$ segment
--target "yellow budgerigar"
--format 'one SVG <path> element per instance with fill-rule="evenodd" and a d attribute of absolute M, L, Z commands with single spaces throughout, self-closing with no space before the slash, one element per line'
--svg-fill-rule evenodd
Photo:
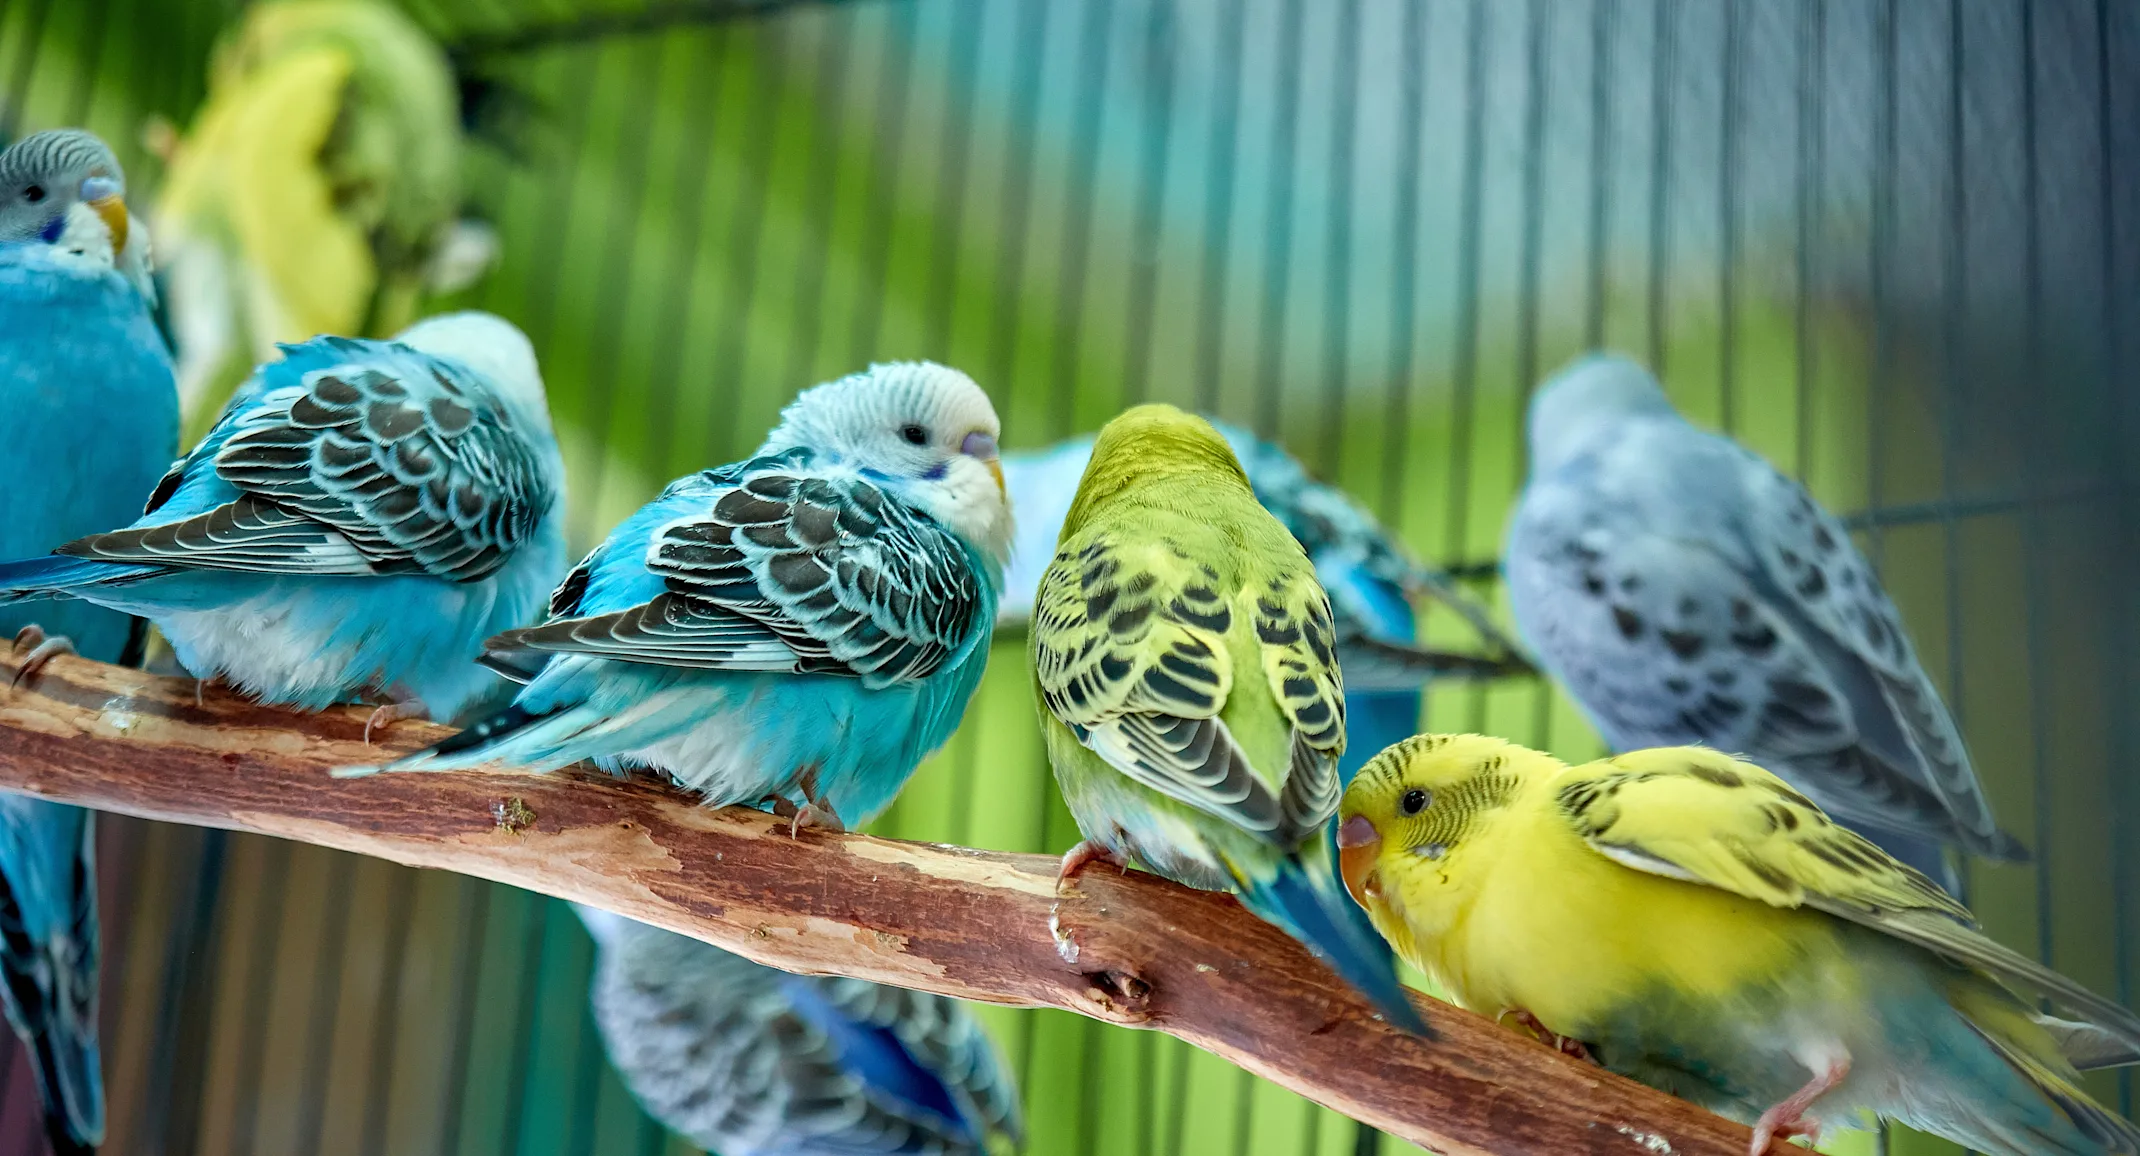
<path fill-rule="evenodd" d="M 1998 1156 L 2089 1156 L 2140 1151 L 2140 1129 L 2087 1097 L 2077 1071 L 2140 1062 L 2140 1017 L 1982 935 L 1964 905 L 1825 813 L 1770 772 L 1705 748 L 1652 748 L 1576 767 L 1494 737 L 1425 734 L 1394 745 L 1366 764 L 1341 802 L 1338 840 L 1344 881 L 1400 953 L 1443 985 L 1461 1006 L 1524 1026 L 1605 1066 L 1755 1126 L 1755 1156 L 1778 1137 L 1816 1136 L 1824 1125 L 1850 1125 L 1866 1110 Z M 2027 994 L 2047 998 L 2067 1019 L 2039 1013 Z"/>
<path fill-rule="evenodd" d="M 1234 892 L 1248 909 L 1305 943 L 1400 1026 L 1425 1034 L 1387 955 L 1357 918 L 1329 860 L 1326 832 L 1340 794 L 1336 763 L 1344 747 L 1343 694 L 1329 603 L 1300 544 L 1257 500 L 1233 452 L 1209 422 L 1170 406 L 1149 404 L 1125 412 L 1100 431 L 1037 598 L 1030 639 L 1045 742 L 1063 795 L 1086 840 L 1063 861 L 1064 879 L 1094 858 L 1137 862 L 1186 886 Z"/>
<path fill-rule="evenodd" d="M 453 231 L 460 205 L 462 136 L 454 75 L 445 54 L 406 14 L 381 0 L 272 0 L 254 5 L 217 47 L 206 101 L 171 153 L 155 216 L 159 263 L 167 270 L 182 396 L 190 414 L 211 411 L 256 362 L 274 356 L 274 343 L 303 341 L 319 334 L 366 335 L 393 332 L 413 321 L 427 272 Z"/>

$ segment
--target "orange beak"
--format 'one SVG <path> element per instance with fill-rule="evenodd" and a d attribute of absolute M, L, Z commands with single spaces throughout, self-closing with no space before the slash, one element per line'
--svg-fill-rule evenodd
<path fill-rule="evenodd" d="M 88 205 L 106 224 L 112 239 L 112 248 L 115 255 L 124 250 L 128 238 L 129 220 L 127 207 L 119 196 L 113 195 L 89 201 Z"/>
<path fill-rule="evenodd" d="M 1007 498 L 1007 491 L 1001 464 L 999 458 L 988 458 L 983 463 L 990 473 L 998 487 L 1000 494 L 1004 494 Z"/>
<path fill-rule="evenodd" d="M 1371 898 L 1379 898 L 1380 889 L 1376 872 L 1382 840 L 1373 823 L 1363 815 L 1355 815 L 1341 823 L 1336 835 L 1340 872 L 1347 889 L 1356 901 L 1365 907 Z"/>

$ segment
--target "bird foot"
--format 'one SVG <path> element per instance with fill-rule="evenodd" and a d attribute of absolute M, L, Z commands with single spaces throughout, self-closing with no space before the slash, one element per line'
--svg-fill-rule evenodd
<path fill-rule="evenodd" d="M 1082 840 L 1064 855 L 1061 861 L 1055 883 L 1055 891 L 1059 896 L 1064 884 L 1072 880 L 1093 862 L 1103 861 L 1111 864 L 1126 872 L 1128 867 L 1126 858 L 1118 852 L 1090 840 Z"/>
<path fill-rule="evenodd" d="M 808 827 L 821 829 L 836 834 L 846 832 L 845 824 L 831 807 L 819 801 L 808 801 L 799 807 L 783 796 L 772 796 L 770 800 L 773 812 L 777 817 L 789 819 L 791 838 L 797 838 L 801 829 Z"/>
<path fill-rule="evenodd" d="M 23 627 L 14 638 L 13 649 L 18 652 L 28 648 L 29 652 L 18 667 L 10 683 L 11 687 L 20 685 L 24 679 L 34 677 L 55 657 L 63 654 L 72 655 L 77 653 L 72 641 L 65 636 L 47 635 L 43 629 L 34 623 Z"/>
<path fill-rule="evenodd" d="M 1818 1144 L 1822 1128 L 1819 1121 L 1806 1118 L 1805 1114 L 1815 1100 L 1841 1083 L 1850 1071 L 1851 1063 L 1847 1056 L 1830 1065 L 1792 1096 L 1768 1109 L 1757 1122 L 1749 1152 L 1751 1156 L 1767 1156 L 1774 1141 L 1803 1137 L 1813 1144 Z"/>
<path fill-rule="evenodd" d="M 811 801 L 796 809 L 796 813 L 791 818 L 791 838 L 799 837 L 799 830 L 805 827 L 814 827 L 836 834 L 846 833 L 847 827 L 832 808 L 820 802 Z"/>
<path fill-rule="evenodd" d="M 399 698 L 377 708 L 367 719 L 363 737 L 366 745 L 370 745 L 372 732 L 375 727 L 382 729 L 399 720 L 408 719 L 428 720 L 430 716 L 427 707 L 420 701 L 409 698 Z"/>
<path fill-rule="evenodd" d="M 1534 1014 L 1522 1008 L 1506 1013 L 1506 1017 L 1528 1034 L 1572 1058 L 1592 1063 L 1596 1062 L 1582 1041 L 1556 1033 L 1547 1028 Z"/>

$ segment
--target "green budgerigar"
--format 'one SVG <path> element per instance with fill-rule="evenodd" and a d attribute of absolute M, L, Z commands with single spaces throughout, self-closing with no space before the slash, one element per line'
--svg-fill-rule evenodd
<path fill-rule="evenodd" d="M 258 363 L 276 357 L 276 344 L 302 342 L 320 334 L 383 336 L 415 322 L 425 287 L 444 281 L 439 263 L 456 242 L 464 147 L 455 74 L 446 53 L 399 7 L 384 0 L 273 0 L 252 5 L 217 44 L 205 100 L 182 137 L 168 143 L 168 165 L 155 216 L 158 263 L 167 273 L 181 397 L 197 423 L 218 411 L 228 391 Z"/>
<path fill-rule="evenodd" d="M 1165 404 L 1130 409 L 1101 430 L 1038 594 L 1030 641 L 1042 725 L 1059 787 L 1086 840 L 1065 857 L 1058 885 L 1094 859 L 1132 860 L 1183 885 L 1234 892 L 1248 909 L 1302 941 L 1400 1027 L 1427 1034 L 1386 956 L 1359 931 L 1321 837 L 1341 793 L 1336 765 L 1345 744 L 1343 693 L 1329 603 L 1310 562 L 1289 531 L 1260 506 L 1232 450 L 1210 423 Z"/>

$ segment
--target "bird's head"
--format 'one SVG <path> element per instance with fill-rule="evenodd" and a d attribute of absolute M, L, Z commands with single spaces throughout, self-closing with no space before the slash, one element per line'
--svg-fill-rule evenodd
<path fill-rule="evenodd" d="M 1363 765 L 1340 801 L 1337 835 L 1340 868 L 1347 890 L 1382 923 L 1387 914 L 1411 915 L 1416 926 L 1420 912 L 1412 912 L 1423 886 L 1450 886 L 1449 864 L 1462 859 L 1466 843 L 1512 799 L 1525 772 L 1548 757 L 1492 736 L 1423 734 L 1397 742 Z"/>
<path fill-rule="evenodd" d="M 34 133 L 0 152 L 0 243 L 44 243 L 118 265 L 129 254 L 140 254 L 145 279 L 145 239 L 130 218 L 124 199 L 125 177 L 116 157 L 100 138 L 84 130 L 66 129 Z"/>
<path fill-rule="evenodd" d="M 955 369 L 931 362 L 885 363 L 803 391 L 783 411 L 781 420 L 758 451 L 763 456 L 803 447 L 845 463 L 891 487 L 1001 566 L 1008 554 L 1012 523 L 998 452 L 1000 422 L 985 392 L 969 376 Z"/>
<path fill-rule="evenodd" d="M 436 315 L 422 320 L 399 333 L 393 340 L 416 351 L 453 360 L 488 378 L 519 415 L 535 423 L 546 432 L 552 428 L 543 384 L 533 346 L 525 334 L 508 320 L 479 310 Z"/>
<path fill-rule="evenodd" d="M 1095 508 L 1128 489 L 1186 477 L 1213 484 L 1235 486 L 1244 494 L 1253 494 L 1247 478 L 1228 441 L 1208 420 L 1170 405 L 1157 403 L 1134 406 L 1107 423 L 1098 434 L 1076 498 L 1064 522 L 1064 534 L 1076 533 Z"/>
<path fill-rule="evenodd" d="M 1574 361 L 1538 387 L 1529 407 L 1528 436 L 1532 474 L 1552 471 L 1586 451 L 1601 437 L 1613 436 L 1618 423 L 1632 417 L 1676 417 L 1676 413 L 1657 378 L 1637 362 L 1615 354 L 1589 354 Z"/>

